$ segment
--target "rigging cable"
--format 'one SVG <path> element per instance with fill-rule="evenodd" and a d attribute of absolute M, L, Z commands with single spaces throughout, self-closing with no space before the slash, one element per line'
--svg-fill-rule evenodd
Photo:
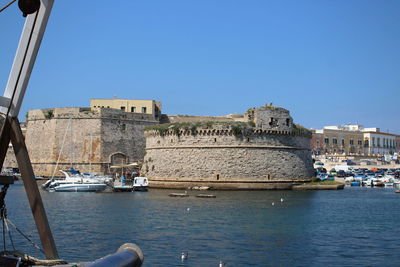
<path fill-rule="evenodd" d="M 3 250 L 6 251 L 6 238 L 5 229 L 6 231 L 5 221 L 7 216 L 7 212 L 5 202 L 5 198 L 9 185 L 4 185 L 0 192 L 0 218 L 2 222 L 3 244 Z"/>
<path fill-rule="evenodd" d="M 0 9 L 0 13 L 1 12 L 3 11 L 15 2 L 17 1 L 15 0 L 13 0 L 6 5 Z"/>
<path fill-rule="evenodd" d="M 10 241 L 14 251 L 16 250 L 15 247 L 11 232 L 7 222 L 8 220 L 6 217 L 4 221 L 6 228 L 7 233 L 8 231 Z"/>
<path fill-rule="evenodd" d="M 10 229 L 9 230 L 8 224 L 9 224 L 14 227 L 17 232 L 19 233 L 26 239 L 37 249 L 44 254 L 46 253 L 41 249 L 39 245 L 38 245 L 33 241 L 18 228 L 12 221 L 7 218 L 7 211 L 5 202 L 5 198 L 9 185 L 4 185 L 0 192 L 0 214 L 3 226 L 3 251 L 6 251 L 6 236 L 5 232 L 7 231 L 13 248 L 15 251 L 15 248 Z"/>
<path fill-rule="evenodd" d="M 17 227 L 16 226 L 14 223 L 7 218 L 6 220 L 10 225 L 14 227 L 16 231 L 20 234 L 27 240 L 37 249 L 44 254 L 45 254 L 45 253 L 41 247 L 33 241 L 26 235 Z"/>

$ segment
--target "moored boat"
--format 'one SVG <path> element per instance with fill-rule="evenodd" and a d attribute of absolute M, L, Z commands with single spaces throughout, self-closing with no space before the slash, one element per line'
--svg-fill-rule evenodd
<path fill-rule="evenodd" d="M 116 192 L 132 192 L 133 190 L 133 185 L 126 185 L 122 184 L 120 185 L 114 185 L 113 187 L 113 191 Z"/>
<path fill-rule="evenodd" d="M 148 189 L 148 178 L 146 177 L 135 177 L 133 181 L 133 190 L 136 191 L 147 191 Z"/>
<path fill-rule="evenodd" d="M 108 185 L 104 180 L 93 178 L 77 175 L 70 176 L 67 171 L 59 170 L 65 175 L 65 179 L 56 179 L 52 178 L 42 185 L 43 188 L 50 191 L 61 192 L 95 192 L 102 191 L 106 189 Z"/>
<path fill-rule="evenodd" d="M 107 185 L 103 183 L 63 183 L 65 184 L 60 184 L 56 185 L 50 189 L 51 191 L 60 192 L 97 192 L 104 191 L 107 187 Z"/>

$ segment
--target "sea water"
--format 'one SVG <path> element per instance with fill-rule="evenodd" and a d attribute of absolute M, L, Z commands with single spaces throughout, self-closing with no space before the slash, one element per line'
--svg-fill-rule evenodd
<path fill-rule="evenodd" d="M 329 191 L 207 191 L 217 198 L 196 198 L 195 195 L 204 192 L 188 191 L 189 197 L 177 198 L 167 196 L 172 192 L 182 192 L 178 190 L 159 190 L 151 189 L 147 192 L 111 193 L 68 193 L 40 191 L 46 210 L 60 257 L 70 262 L 90 261 L 112 253 L 121 245 L 128 242 L 137 244 L 143 251 L 145 259 L 143 266 L 219 266 L 220 261 L 225 262 L 227 266 L 400 266 L 400 194 L 395 194 L 393 188 L 361 188 L 347 187 L 343 190 Z M 19 182 L 9 188 L 6 200 L 9 219 L 35 242 L 40 244 L 23 185 Z M 12 235 L 16 248 L 42 258 L 44 257 L 16 232 L 12 230 Z M 181 259 L 182 252 L 189 254 L 186 260 Z M 7 238 L 7 249 L 11 249 L 11 244 Z"/>

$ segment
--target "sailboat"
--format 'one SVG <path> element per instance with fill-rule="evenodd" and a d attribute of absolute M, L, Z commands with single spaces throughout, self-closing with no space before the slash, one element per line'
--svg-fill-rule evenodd
<path fill-rule="evenodd" d="M 42 185 L 42 188 L 54 192 L 95 192 L 104 191 L 108 186 L 112 186 L 113 181 L 112 178 L 104 176 L 99 176 L 94 174 L 88 173 L 83 173 L 78 170 L 76 170 L 72 167 L 68 170 L 58 170 L 64 174 L 65 178 L 54 178 L 54 175 L 60 160 L 61 156 L 67 136 L 68 130 L 70 130 L 72 140 L 72 122 L 71 117 L 68 122 L 57 161 L 56 166 L 53 173 L 52 178 Z M 73 160 L 73 154 L 72 141 L 71 144 L 71 167 Z M 90 146 L 90 150 L 89 159 L 92 152 Z M 90 164 L 91 167 L 91 161 Z"/>

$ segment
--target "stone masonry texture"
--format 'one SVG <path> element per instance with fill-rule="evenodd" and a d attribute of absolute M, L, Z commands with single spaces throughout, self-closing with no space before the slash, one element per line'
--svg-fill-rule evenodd
<path fill-rule="evenodd" d="M 156 130 L 149 130 L 145 132 L 146 142 L 146 153 L 142 171 L 153 183 L 163 187 L 176 187 L 179 183 L 187 185 L 218 185 L 225 184 L 230 186 L 234 183 L 242 184 L 247 183 L 254 183 L 248 189 L 258 189 L 260 183 L 266 183 L 275 184 L 279 182 L 293 184 L 309 179 L 313 176 L 313 170 L 310 146 L 311 134 L 306 131 L 298 131 L 293 126 L 293 121 L 286 109 L 280 108 L 263 107 L 249 110 L 248 122 L 253 122 L 251 131 L 235 132 L 230 128 L 217 125 L 210 127 L 197 128 L 194 132 L 189 130 L 171 131 L 161 134 Z"/>
<path fill-rule="evenodd" d="M 28 114 L 26 136 L 25 140 L 31 159 L 35 174 L 49 176 L 61 174 L 57 170 L 73 167 L 84 172 L 109 173 L 109 166 L 129 163 L 143 159 L 144 155 L 145 143 L 143 132 L 145 127 L 158 123 L 151 115 L 143 114 L 128 113 L 113 109 L 67 108 L 31 110 Z"/>

